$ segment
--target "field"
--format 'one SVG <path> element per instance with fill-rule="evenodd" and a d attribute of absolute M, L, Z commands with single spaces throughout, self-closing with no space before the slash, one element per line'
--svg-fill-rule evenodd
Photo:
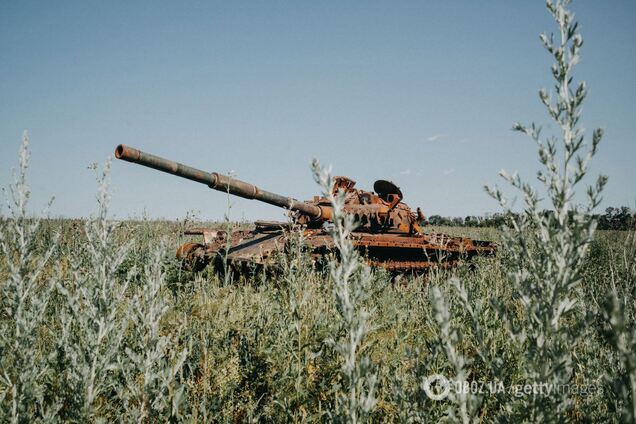
<path fill-rule="evenodd" d="M 300 250 L 289 252 L 277 277 L 256 276 L 227 283 L 210 271 L 198 276 L 181 271 L 173 255 L 173 247 L 184 241 L 180 235 L 185 223 L 146 221 L 113 223 L 97 221 L 41 220 L 28 246 L 28 263 L 37 264 L 49 254 L 28 294 L 31 300 L 9 314 L 13 299 L 3 298 L 1 361 L 3 378 L 2 403 L 3 422 L 14 412 L 29 419 L 53 414 L 64 420 L 80 421 L 106 419 L 153 421 L 159 418 L 203 422 L 284 421 L 323 421 L 338 417 L 348 393 L 348 379 L 338 347 L 347 331 L 337 305 L 338 298 L 330 272 L 313 271 Z M 577 303 L 562 324 L 573 333 L 569 382 L 585 389 L 545 397 L 519 394 L 519 385 L 534 383 L 527 374 L 526 342 L 510 335 L 520 333 L 507 327 L 498 307 L 515 315 L 511 322 L 527 326 L 526 310 L 514 293 L 506 271 L 509 259 L 504 249 L 496 258 L 480 258 L 474 271 L 463 265 L 451 272 L 404 279 L 394 286 L 383 272 L 373 273 L 358 307 L 369 311 L 364 337 L 354 355 L 369 358 L 367 365 L 374 378 L 374 406 L 368 411 L 373 421 L 436 421 L 447 415 L 461 420 L 461 399 L 452 397 L 440 401 L 429 398 L 423 390 L 423 380 L 434 373 L 456 378 L 460 358 L 463 381 L 480 383 L 482 394 L 468 393 L 464 402 L 467 415 L 485 421 L 521 418 L 538 402 L 557 405 L 567 399 L 567 406 L 559 413 L 575 421 L 619 421 L 622 406 L 621 382 L 628 373 L 611 336 L 612 328 L 602 317 L 606 295 L 614 290 L 628 295 L 624 313 L 629 326 L 633 326 L 633 236 L 626 232 L 598 232 L 583 263 L 582 280 L 575 295 Z M 6 255 L 0 265 L 4 297 L 29 281 L 15 282 L 16 275 L 34 276 L 25 270 L 8 268 Z M 428 228 L 488 239 L 499 238 L 497 229 Z M 17 223 L 4 220 L 4 241 Z M 359 389 L 367 390 L 368 380 Z"/>

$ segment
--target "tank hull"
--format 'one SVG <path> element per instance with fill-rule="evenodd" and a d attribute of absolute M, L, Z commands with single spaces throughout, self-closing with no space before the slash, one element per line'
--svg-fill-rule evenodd
<path fill-rule="evenodd" d="M 372 234 L 361 232 L 352 234 L 351 241 L 371 266 L 385 269 L 393 273 L 422 273 L 434 268 L 447 268 L 455 266 L 460 260 L 466 260 L 478 255 L 485 256 L 494 255 L 496 248 L 495 243 L 437 233 L 431 234 Z M 203 244 L 185 243 L 177 252 L 177 256 L 181 259 L 185 269 L 198 271 L 214 261 L 217 270 L 229 266 L 240 272 L 252 269 L 275 268 L 277 254 L 284 251 L 291 237 L 290 228 L 288 223 L 257 222 L 255 230 L 239 230 L 230 232 L 201 228 L 189 230 L 186 234 L 203 236 Z M 303 240 L 309 251 L 314 262 L 318 262 L 335 249 L 331 236 L 325 229 L 305 229 L 303 233 Z"/>

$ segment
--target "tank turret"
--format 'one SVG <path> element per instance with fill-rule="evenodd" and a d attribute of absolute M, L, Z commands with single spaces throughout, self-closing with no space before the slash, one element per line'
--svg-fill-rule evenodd
<path fill-rule="evenodd" d="M 144 152 L 124 145 L 118 145 L 114 155 L 119 159 L 145 166 L 204 184 L 213 189 L 248 199 L 253 199 L 289 210 L 298 222 L 312 228 L 320 227 L 322 223 L 332 219 L 332 206 L 327 198 L 317 196 L 311 201 L 302 202 L 290 197 L 263 190 L 252 184 L 215 172 L 207 172 Z M 391 182 L 383 180 L 375 181 L 374 192 L 355 189 L 355 181 L 348 177 L 335 177 L 334 191 L 341 190 L 345 192 L 345 213 L 354 215 L 359 224 L 357 232 L 417 234 L 422 233 L 416 216 L 402 200 L 402 194 L 399 188 Z"/>

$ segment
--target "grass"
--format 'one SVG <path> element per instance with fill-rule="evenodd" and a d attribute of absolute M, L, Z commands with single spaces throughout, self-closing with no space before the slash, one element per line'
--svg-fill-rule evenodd
<path fill-rule="evenodd" d="M 145 221 L 119 223 L 109 236 L 113 251 L 128 245 L 126 254 L 111 274 L 124 291 L 106 293 L 113 317 L 114 324 L 123 328 L 122 339 L 108 338 L 109 347 L 92 346 L 95 352 L 83 352 L 85 356 L 109 354 L 105 373 L 96 377 L 102 390 L 92 399 L 67 387 L 70 372 L 55 341 L 64 331 L 56 317 L 71 316 L 57 292 L 42 310 L 43 319 L 36 323 L 37 338 L 28 346 L 30 357 L 45 364 L 47 379 L 37 379 L 46 405 L 23 410 L 26 417 L 37 417 L 48 408 L 55 408 L 63 418 L 78 421 L 104 419 L 112 420 L 125 414 L 132 420 L 152 416 L 145 405 L 162 398 L 155 415 L 181 420 L 237 422 L 250 421 L 325 421 L 336 408 L 337 395 L 344 389 L 340 355 L 327 340 L 343 334 L 333 294 L 334 284 L 328 273 L 318 273 L 303 265 L 303 257 L 292 254 L 284 277 L 243 281 L 227 286 L 212 273 L 201 276 L 180 272 L 171 247 L 180 242 L 179 223 Z M 376 273 L 365 304 L 372 312 L 368 322 L 372 329 L 358 350 L 377 365 L 375 391 L 377 403 L 370 417 L 375 421 L 437 420 L 446 415 L 451 400 L 433 401 L 422 392 L 422 379 L 431 374 L 455 375 L 455 367 L 439 345 L 449 336 L 437 325 L 435 300 L 430 291 L 437 290 L 447 298 L 451 331 L 462 335 L 454 343 L 458 353 L 471 360 L 464 368 L 468 381 L 501 381 L 508 387 L 525 383 L 516 344 L 492 311 L 480 310 L 475 319 L 488 341 L 487 350 L 459 295 L 444 273 L 433 273 L 428 280 L 412 277 L 403 285 L 391 287 L 386 276 Z M 608 323 L 596 317 L 585 327 L 577 345 L 571 346 L 576 366 L 573 381 L 598 387 L 596 393 L 575 396 L 568 415 L 575 420 L 619 420 L 614 380 L 624 374 L 620 356 L 606 336 Z M 52 279 L 61 285 L 78 281 L 77 273 L 92 266 L 83 221 L 42 220 L 34 239 L 44 241 L 59 235 L 59 244 L 38 279 L 38 289 L 48 294 Z M 584 263 L 582 303 L 594 308 L 616 284 L 617 290 L 631 291 L 629 276 L 623 268 L 623 254 L 629 232 L 598 232 Z M 473 306 L 495 297 L 520 315 L 524 312 L 514 300 L 506 273 L 507 259 L 505 251 L 495 259 L 479 259 L 475 272 L 462 265 L 451 274 L 462 282 Z M 484 395 L 477 412 L 484 421 L 510 416 L 504 407 L 515 404 L 516 398 L 509 394 Z M 2 412 L 9 418 L 11 394 L 6 385 Z M 16 363 L 7 363 L 7 346 L 3 346 L 2 365 L 3 375 Z M 148 377 L 147 370 L 171 369 L 167 376 Z M 149 285 L 160 293 L 162 300 L 144 297 Z M 46 255 L 45 242 L 34 245 L 34 256 Z M 633 328 L 634 306 L 627 310 L 626 324 Z M 160 356 L 135 357 L 131 352 L 142 354 L 146 348 Z M 145 305 L 161 305 L 154 314 L 144 312 Z M 7 268 L 2 264 L 2 280 L 7 281 Z M 132 310 L 140 311 L 134 319 L 127 313 Z M 12 317 L 2 314 L 6 326 Z M 159 380 L 171 387 L 158 388 Z M 492 229 L 470 229 L 493 233 Z M 91 323 L 75 319 L 89 328 Z M 177 392 L 181 396 L 171 406 Z"/>

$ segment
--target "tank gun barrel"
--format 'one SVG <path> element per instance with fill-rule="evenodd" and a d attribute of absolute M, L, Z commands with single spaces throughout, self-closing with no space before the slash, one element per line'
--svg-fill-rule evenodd
<path fill-rule="evenodd" d="M 248 199 L 255 199 L 276 206 L 305 214 L 313 219 L 328 218 L 329 212 L 319 206 L 301 202 L 295 199 L 260 189 L 256 186 L 240 180 L 234 179 L 229 176 L 214 172 L 209 173 L 189 166 L 154 155 L 120 144 L 115 151 L 116 158 L 141 165 L 204 184 L 215 190 L 228 193 Z"/>

